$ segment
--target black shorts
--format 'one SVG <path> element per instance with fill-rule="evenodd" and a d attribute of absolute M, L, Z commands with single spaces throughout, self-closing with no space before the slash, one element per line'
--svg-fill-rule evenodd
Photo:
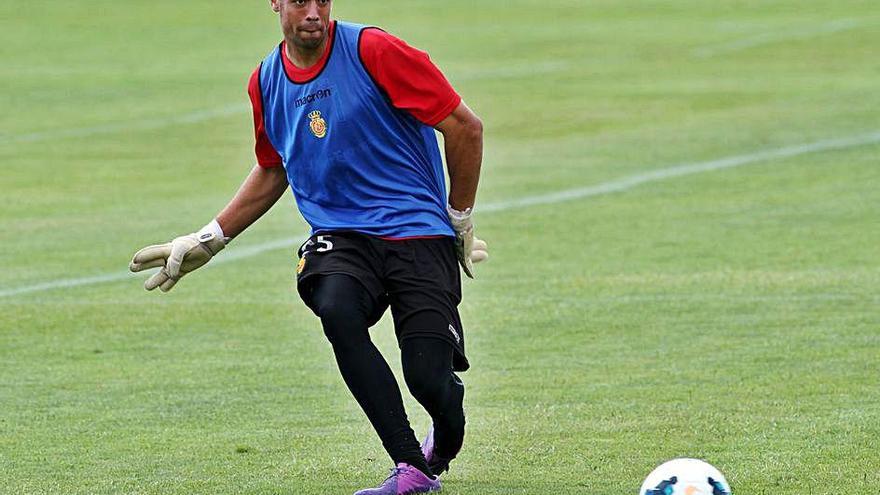
<path fill-rule="evenodd" d="M 417 336 L 438 338 L 449 342 L 455 348 L 454 371 L 465 371 L 470 367 L 465 355 L 463 328 L 457 307 L 461 299 L 461 278 L 453 238 L 449 237 L 414 238 L 403 240 L 387 240 L 351 231 L 333 231 L 314 235 L 300 247 L 297 271 L 297 286 L 301 299 L 314 311 L 312 296 L 315 281 L 321 275 L 344 274 L 354 277 L 365 287 L 374 300 L 374 310 L 368 326 L 375 325 L 390 305 L 398 342 Z"/>

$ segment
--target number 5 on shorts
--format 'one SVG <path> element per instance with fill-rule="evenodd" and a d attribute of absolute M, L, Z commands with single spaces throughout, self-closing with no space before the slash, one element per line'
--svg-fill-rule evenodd
<path fill-rule="evenodd" d="M 316 250 L 316 252 L 327 252 L 333 249 L 333 243 L 327 239 L 331 236 L 318 235 L 316 239 L 318 245 L 320 246 Z"/>

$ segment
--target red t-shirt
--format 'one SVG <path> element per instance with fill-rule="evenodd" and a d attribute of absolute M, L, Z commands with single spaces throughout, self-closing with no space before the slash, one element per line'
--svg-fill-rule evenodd
<path fill-rule="evenodd" d="M 442 73 L 430 59 L 427 53 L 410 46 L 402 40 L 377 28 L 366 28 L 360 39 L 359 53 L 365 69 L 380 88 L 388 97 L 395 108 L 406 111 L 419 121 L 429 126 L 434 126 L 450 115 L 462 100 Z M 248 92 L 252 103 L 256 140 L 255 149 L 258 165 L 265 167 L 273 167 L 282 164 L 281 158 L 270 142 L 265 131 L 259 81 L 259 66 L 250 77 Z M 297 68 L 287 57 L 286 46 L 282 44 L 283 63 L 288 74 L 295 82 L 306 81 L 314 77 L 322 70 L 328 59 L 332 42 L 328 41 L 324 53 L 316 64 L 306 69 Z M 328 34 L 334 36 L 335 26 L 333 21 Z"/>

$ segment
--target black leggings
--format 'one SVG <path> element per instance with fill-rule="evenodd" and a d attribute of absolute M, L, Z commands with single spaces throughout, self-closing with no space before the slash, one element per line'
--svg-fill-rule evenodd
<path fill-rule="evenodd" d="M 431 475 L 405 412 L 399 387 L 386 361 L 370 339 L 367 325 L 374 303 L 369 293 L 355 278 L 342 274 L 324 275 L 315 283 L 312 302 L 321 320 L 325 334 L 332 345 L 338 366 L 345 382 L 375 428 L 387 452 L 395 463 L 408 463 Z M 431 416 L 435 429 L 435 449 L 439 456 L 452 457 L 462 446 L 465 422 L 462 404 L 464 392 L 464 385 L 453 372 L 453 346 L 442 339 L 427 337 L 412 337 L 401 342 L 402 364 L 405 381 L 411 393 Z"/>

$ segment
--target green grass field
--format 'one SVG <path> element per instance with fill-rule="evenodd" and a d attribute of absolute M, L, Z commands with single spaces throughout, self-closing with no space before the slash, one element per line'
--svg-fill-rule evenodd
<path fill-rule="evenodd" d="M 880 14 L 874 0 L 621 0 L 337 1 L 335 17 L 383 26 L 429 52 L 486 125 L 486 161 L 477 210 L 478 233 L 489 241 L 493 257 L 465 287 L 464 313 L 472 370 L 465 374 L 469 431 L 465 450 L 444 479 L 444 492 L 457 495 L 544 494 L 635 495 L 643 477 L 663 460 L 681 456 L 704 457 L 725 472 L 737 495 L 871 494 L 880 491 L 880 84 Z M 316 318 L 297 299 L 293 242 L 307 232 L 289 196 L 219 256 L 211 268 L 188 277 L 170 294 L 145 293 L 139 277 L 123 274 L 137 248 L 196 230 L 224 205 L 252 165 L 252 128 L 245 89 L 249 73 L 281 37 L 267 2 L 76 1 L 27 4 L 0 2 L 0 183 L 0 494 L 346 494 L 381 481 L 391 464 L 340 378 Z M 383 320 L 373 334 L 395 370 L 400 370 L 390 321 Z M 410 416 L 421 437 L 429 419 L 407 395 Z M 683 174 L 670 167 L 721 163 L 732 166 Z"/>

